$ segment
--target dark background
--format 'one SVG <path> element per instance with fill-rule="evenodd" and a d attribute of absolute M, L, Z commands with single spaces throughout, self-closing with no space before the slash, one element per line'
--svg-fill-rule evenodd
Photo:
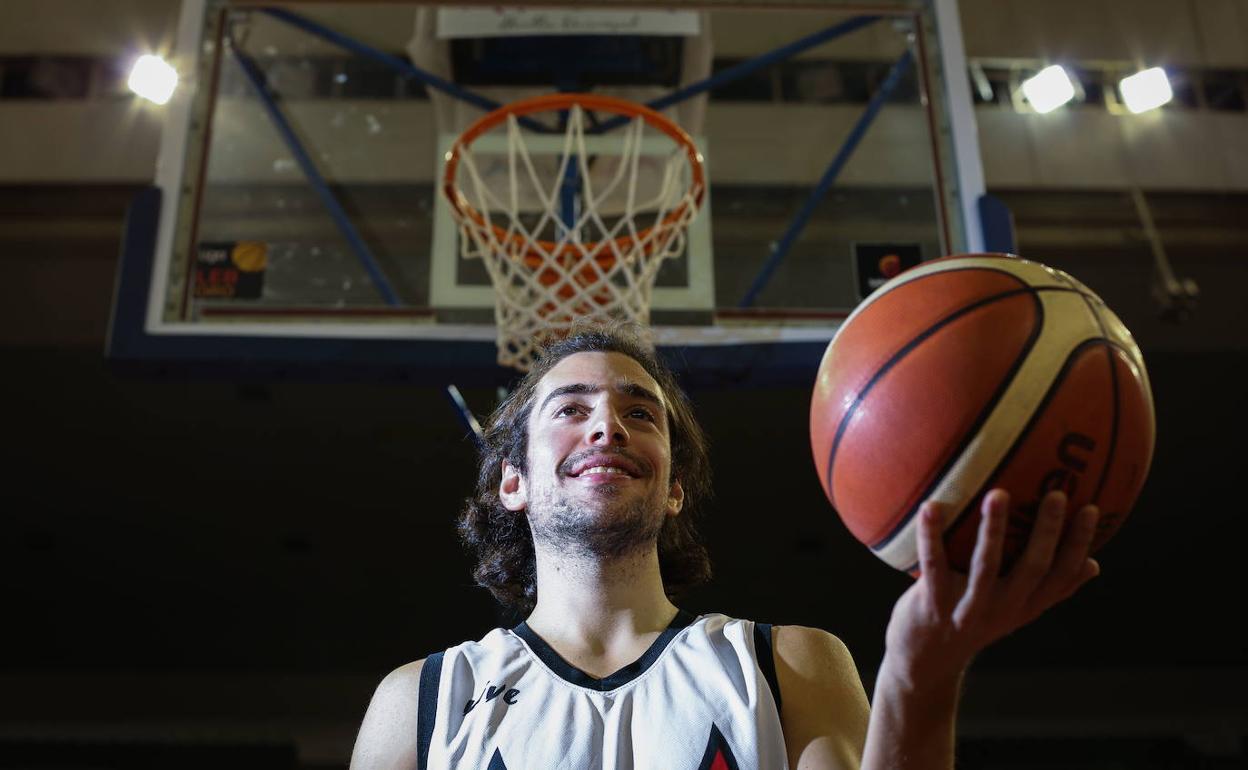
<path fill-rule="evenodd" d="M 172 39 L 178 2 L 164 0 L 2 0 L 0 9 L 0 272 L 0 586 L 0 768 L 327 768 L 344 766 L 373 687 L 393 667 L 511 622 L 471 580 L 451 524 L 474 475 L 473 446 L 438 382 L 312 380 L 293 372 L 241 376 L 228 366 L 121 372 L 104 355 L 126 209 L 155 160 L 162 111 L 140 105 L 125 92 L 126 58 L 139 42 L 159 50 Z M 1027 3 L 961 0 L 967 52 L 996 90 L 973 88 L 988 186 L 1013 210 L 1020 254 L 1068 270 L 1101 294 L 1139 338 L 1152 379 L 1159 427 L 1153 469 L 1134 514 L 1100 556 L 1104 573 L 1071 601 L 982 654 L 970 673 L 959 720 L 959 768 L 1216 769 L 1248 767 L 1248 644 L 1243 633 L 1245 397 L 1248 368 L 1248 194 L 1220 192 L 1243 182 L 1241 141 L 1248 82 L 1234 20 L 1248 19 L 1242 1 Z M 716 566 L 716 581 L 681 601 L 686 608 L 826 628 L 847 641 L 869 690 L 883 650 L 883 632 L 893 602 L 909 583 L 853 540 L 823 499 L 807 448 L 808 381 L 781 388 L 699 384 L 691 394 L 711 439 L 717 492 L 704 525 Z M 1177 92 L 1153 169 L 1135 159 L 1138 178 L 1179 180 L 1187 189 L 1145 189 L 1160 237 L 1179 277 L 1195 278 L 1202 292 L 1193 316 L 1180 323 L 1161 320 L 1148 241 L 1122 180 L 1065 179 L 1071 151 L 1086 162 L 1113 151 L 1098 117 L 1127 60 L 1166 63 Z M 865 103 L 890 62 L 800 60 L 715 90 L 712 101 Z M 1062 139 L 1043 160 L 993 132 L 1015 124 L 1010 98 L 1018 67 L 1064 57 L 1077 67 L 1085 93 L 1060 121 L 1089 137 L 1036 130 L 1035 136 Z M 349 89 L 326 79 L 317 88 L 347 99 L 424 98 L 375 69 L 350 69 Z M 716 282 L 734 302 L 755 270 L 721 270 Z M 759 254 L 775 235 L 737 223 L 731 231 Z M 803 195 L 767 189 L 778 224 Z M 469 405 L 482 415 L 496 402 L 492 388 L 464 388 Z M 734 198 L 716 192 L 717 211 L 759 198 Z M 994 172 L 1038 186 L 1002 189 Z M 914 100 L 916 83 L 904 80 L 896 99 Z M 716 58 L 716 72 L 740 60 Z"/>

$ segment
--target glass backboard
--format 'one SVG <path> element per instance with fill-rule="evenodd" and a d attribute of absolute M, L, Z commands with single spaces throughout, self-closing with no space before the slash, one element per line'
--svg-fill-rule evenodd
<path fill-rule="evenodd" d="M 706 162 L 708 194 L 682 250 L 659 269 L 649 319 L 660 347 L 677 349 L 688 369 L 734 371 L 743 365 L 812 371 L 841 318 L 890 273 L 919 261 L 979 248 L 979 224 L 972 204 L 982 191 L 956 19 L 951 4 L 910 0 L 863 5 L 834 1 L 643 10 L 600 5 L 461 7 L 405 3 L 285 2 L 278 6 L 222 0 L 184 0 L 175 62 L 184 81 L 168 108 L 157 184 L 132 219 L 110 349 L 115 359 L 282 360 L 289 364 L 363 360 L 435 372 L 473 369 L 483 380 L 507 377 L 492 360 L 495 294 L 482 261 L 465 259 L 439 181 L 447 149 L 466 126 L 493 106 L 538 93 L 590 90 L 653 105 L 691 134 Z"/>

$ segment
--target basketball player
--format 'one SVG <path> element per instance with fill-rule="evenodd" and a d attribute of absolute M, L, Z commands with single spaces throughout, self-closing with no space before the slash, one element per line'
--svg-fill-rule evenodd
<path fill-rule="evenodd" d="M 839 640 L 821 629 L 769 625 L 712 614 L 693 617 L 671 602 L 678 590 L 709 578 L 709 563 L 692 525 L 692 512 L 709 487 L 705 440 L 685 397 L 651 351 L 623 331 L 580 333 L 553 346 L 488 422 L 478 488 L 459 521 L 461 534 L 478 559 L 474 577 L 498 599 L 527 613 L 526 621 L 399 668 L 380 683 L 360 728 L 352 768 L 602 769 L 952 768 L 956 710 L 963 673 L 977 652 L 1070 595 L 1099 571 L 1087 552 L 1098 512 L 1085 508 L 1064 532 L 1065 500 L 1058 492 L 1045 498 L 1024 555 L 1006 577 L 998 577 L 1008 500 L 1001 490 L 987 495 L 970 575 L 951 571 L 943 555 L 937 506 L 928 503 L 920 512 L 920 578 L 898 599 L 886 630 L 886 649 L 870 707 L 851 655 Z"/>

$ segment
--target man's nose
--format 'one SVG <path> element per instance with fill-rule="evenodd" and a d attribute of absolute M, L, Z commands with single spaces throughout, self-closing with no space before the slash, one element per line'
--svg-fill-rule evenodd
<path fill-rule="evenodd" d="M 596 445 L 608 445 L 627 444 L 629 440 L 629 434 L 619 415 L 614 408 L 604 407 L 597 411 L 591 424 L 590 443 Z"/>

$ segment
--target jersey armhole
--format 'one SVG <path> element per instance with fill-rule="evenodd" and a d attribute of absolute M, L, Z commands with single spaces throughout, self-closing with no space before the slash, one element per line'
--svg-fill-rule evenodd
<path fill-rule="evenodd" d="M 417 770 L 426 770 L 436 715 L 444 651 L 426 657 L 421 670 L 419 686 L 417 731 L 418 735 L 418 745 Z"/>
<path fill-rule="evenodd" d="M 773 645 L 773 624 L 754 623 L 754 638 L 756 653 L 759 665 L 773 695 L 778 714 L 781 708 L 781 695 L 775 665 Z"/>

